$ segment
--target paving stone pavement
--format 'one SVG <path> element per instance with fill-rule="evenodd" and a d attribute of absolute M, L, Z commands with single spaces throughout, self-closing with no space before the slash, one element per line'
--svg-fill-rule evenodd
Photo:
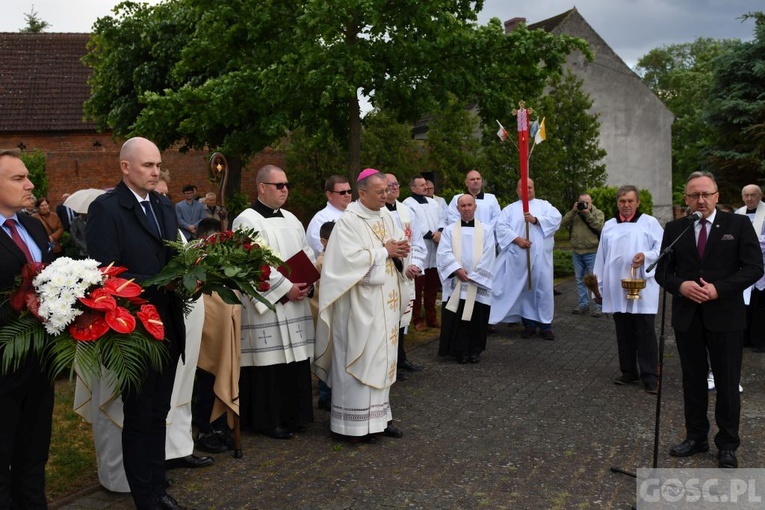
<path fill-rule="evenodd" d="M 631 471 L 653 465 L 656 398 L 637 386 L 616 386 L 612 380 L 619 375 L 613 319 L 570 314 L 577 301 L 574 282 L 558 285 L 561 295 L 556 297 L 555 340 L 521 339 L 518 326 L 499 325 L 478 365 L 461 365 L 437 357 L 437 339 L 411 350 L 408 357 L 427 368 L 394 385 L 390 397 L 395 421 L 405 432 L 403 439 L 381 438 L 378 444 L 347 445 L 329 439 L 329 413 L 317 409 L 316 422 L 289 442 L 244 433 L 244 457 L 236 460 L 229 454 L 218 454 L 212 468 L 170 470 L 169 474 L 176 482 L 169 492 L 183 505 L 200 509 L 288 509 L 293 510 L 354 509 L 626 509 L 635 504 L 635 479 L 610 471 L 612 465 Z M 685 459 L 671 458 L 667 449 L 684 438 L 679 362 L 671 328 L 667 325 L 658 467 L 715 467 L 715 451 Z M 741 467 L 765 466 L 764 435 L 765 355 L 744 351 L 740 462 Z M 95 488 L 80 495 L 51 505 L 51 509 L 133 509 L 130 497 Z M 710 409 L 715 401 L 711 392 Z"/>

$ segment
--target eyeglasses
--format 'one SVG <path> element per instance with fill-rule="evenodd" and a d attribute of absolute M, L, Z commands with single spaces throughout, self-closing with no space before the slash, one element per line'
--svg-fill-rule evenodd
<path fill-rule="evenodd" d="M 699 193 L 685 194 L 685 197 L 691 200 L 698 200 L 701 198 L 705 199 L 705 200 L 710 198 L 717 194 L 719 192 L 715 191 L 717 192 L 707 192 Z"/>
<path fill-rule="evenodd" d="M 350 189 L 346 189 L 348 190 L 332 191 L 332 192 L 343 196 L 352 194 L 352 190 Z"/>
<path fill-rule="evenodd" d="M 390 183 L 392 184 L 388 184 L 388 188 L 394 189 L 399 188 L 400 188 L 400 184 L 398 183 Z"/>
<path fill-rule="evenodd" d="M 273 185 L 278 190 L 282 190 L 285 188 L 290 189 L 291 183 L 287 182 L 276 183 L 264 182 L 263 184 Z"/>

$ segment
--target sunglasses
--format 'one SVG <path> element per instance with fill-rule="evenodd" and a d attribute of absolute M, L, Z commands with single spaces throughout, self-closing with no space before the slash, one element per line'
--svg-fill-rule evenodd
<path fill-rule="evenodd" d="M 348 195 L 352 193 L 352 190 L 348 189 L 349 190 L 332 191 L 332 193 L 335 193 L 343 196 Z"/>
<path fill-rule="evenodd" d="M 282 190 L 285 188 L 290 189 L 291 183 L 287 182 L 276 183 L 264 182 L 263 184 L 273 185 L 278 190 Z"/>

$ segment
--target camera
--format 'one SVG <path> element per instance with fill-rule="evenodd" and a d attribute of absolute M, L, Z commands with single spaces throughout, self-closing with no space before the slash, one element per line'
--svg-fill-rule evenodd
<path fill-rule="evenodd" d="M 589 204 L 587 203 L 589 202 L 577 202 L 576 208 L 580 211 L 587 209 Z"/>

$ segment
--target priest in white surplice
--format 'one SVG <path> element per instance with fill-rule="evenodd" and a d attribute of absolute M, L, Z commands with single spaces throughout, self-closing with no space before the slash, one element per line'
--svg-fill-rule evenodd
<path fill-rule="evenodd" d="M 655 279 L 655 271 L 646 274 L 645 269 L 659 257 L 663 234 L 663 230 L 656 218 L 638 211 L 639 197 L 637 187 L 626 185 L 617 189 L 617 216 L 606 222 L 602 230 L 600 242 L 594 264 L 593 273 L 597 276 L 602 299 L 602 311 L 613 315 L 615 326 L 621 374 L 614 382 L 619 385 L 632 384 L 642 381 L 645 391 L 656 394 L 658 377 L 658 347 L 654 324 L 659 302 L 659 286 Z M 646 279 L 646 288 L 640 291 L 640 299 L 627 299 L 627 293 L 621 286 L 621 280 L 630 277 Z"/>
<path fill-rule="evenodd" d="M 397 347 L 400 322 L 408 303 L 403 290 L 403 262 L 411 250 L 404 234 L 397 226 L 385 206 L 387 183 L 384 175 L 371 168 L 360 172 L 358 183 L 359 200 L 349 205 L 344 214 L 337 222 L 327 246 L 323 265 L 316 347 L 315 374 L 332 388 L 331 432 L 354 441 L 376 442 L 375 434 L 382 433 L 391 437 L 401 437 L 404 433 L 393 425 L 389 399 L 390 387 L 395 382 L 397 373 Z"/>
<path fill-rule="evenodd" d="M 521 198 L 521 185 L 520 180 L 516 190 L 519 200 L 503 208 L 495 224 L 495 234 L 499 250 L 494 271 L 498 284 L 494 286 L 490 320 L 490 324 L 522 321 L 524 327 L 521 337 L 529 338 L 535 334 L 538 327 L 542 337 L 547 340 L 554 340 L 552 325 L 554 308 L 553 297 L 553 259 L 554 235 L 560 225 L 562 217 L 559 211 L 547 201 L 535 198 L 534 182 L 528 178 L 529 213 L 524 213 Z M 527 253 L 531 254 L 531 291 L 528 286 Z M 526 223 L 529 227 L 529 240 L 526 239 Z"/>
<path fill-rule="evenodd" d="M 309 223 L 306 229 L 306 235 L 309 245 L 312 249 L 316 258 L 322 253 L 324 248 L 321 242 L 319 232 L 322 225 L 327 222 L 335 222 L 343 213 L 352 199 L 352 190 L 346 176 L 332 175 L 325 182 L 325 195 L 328 199 L 325 207 L 316 213 Z"/>
<path fill-rule="evenodd" d="M 307 296 L 311 289 L 305 282 L 292 282 L 272 267 L 269 280 L 270 288 L 261 295 L 274 306 L 274 311 L 254 299 L 244 299 L 242 314 L 242 348 L 240 390 L 240 418 L 242 424 L 276 439 L 290 439 L 295 431 L 302 431 L 305 424 L 313 421 L 312 388 L 310 361 L 314 351 L 314 326 Z M 276 166 L 268 165 L 259 170 L 256 179 L 258 198 L 233 221 L 233 229 L 248 227 L 257 231 L 267 246 L 285 262 L 301 250 L 314 262 L 313 252 L 309 246 L 301 222 L 291 213 L 281 208 L 288 198 L 289 186 L 285 172 Z"/>
<path fill-rule="evenodd" d="M 491 292 L 493 280 L 493 268 L 495 260 L 495 245 L 493 232 L 475 217 L 476 206 L 475 199 L 472 194 L 465 194 L 458 197 L 457 204 L 461 219 L 453 223 L 443 230 L 437 253 L 439 274 L 442 284 L 442 326 L 438 354 L 442 356 L 453 355 L 460 364 L 479 362 L 479 355 L 485 350 L 491 301 Z"/>

